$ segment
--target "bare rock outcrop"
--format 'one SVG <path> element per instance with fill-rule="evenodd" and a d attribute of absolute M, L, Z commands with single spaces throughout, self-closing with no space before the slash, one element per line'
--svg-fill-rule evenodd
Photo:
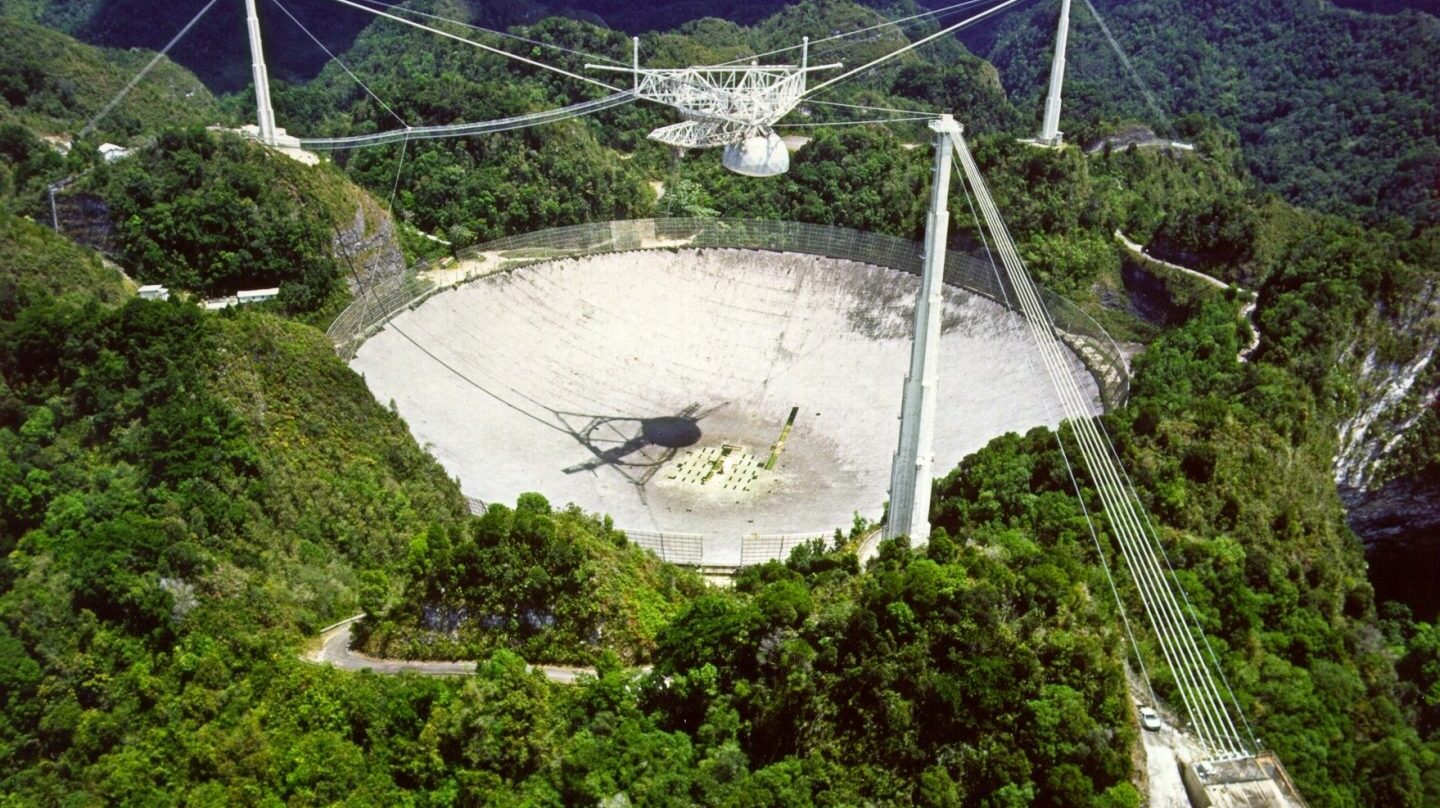
<path fill-rule="evenodd" d="M 353 295 L 388 276 L 398 275 L 404 271 L 405 263 L 396 232 L 394 220 L 373 198 L 357 189 L 351 196 L 355 203 L 354 215 L 347 224 L 337 228 L 332 244 L 337 259 L 341 261 L 346 283 Z"/>

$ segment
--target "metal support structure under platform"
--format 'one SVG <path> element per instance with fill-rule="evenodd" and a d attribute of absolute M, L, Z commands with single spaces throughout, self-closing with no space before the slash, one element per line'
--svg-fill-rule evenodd
<path fill-rule="evenodd" d="M 961 134 L 961 126 L 948 114 L 929 124 L 936 133 L 931 201 L 927 219 L 922 278 L 916 300 L 910 368 L 904 385 L 898 446 L 892 466 L 889 509 L 885 529 L 886 538 L 908 535 L 916 546 L 927 543 L 930 533 L 929 515 L 933 474 L 938 358 L 943 310 L 944 265 L 948 238 L 948 199 L 955 139 Z"/>

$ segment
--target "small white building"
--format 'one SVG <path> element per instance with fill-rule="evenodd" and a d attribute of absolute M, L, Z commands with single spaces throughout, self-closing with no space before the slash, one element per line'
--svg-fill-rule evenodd
<path fill-rule="evenodd" d="M 141 299 L 146 300 L 168 300 L 170 296 L 170 291 L 165 286 L 157 284 L 143 285 L 138 289 L 138 293 Z"/>
<path fill-rule="evenodd" d="M 233 297 L 226 297 L 222 298 L 208 299 L 204 301 L 202 305 L 205 310 L 212 311 L 221 310 L 236 305 L 238 301 Z"/>
<path fill-rule="evenodd" d="M 264 302 L 271 300 L 277 297 L 279 292 L 279 288 L 273 288 L 239 291 L 236 296 L 238 303 L 243 305 Z"/>
<path fill-rule="evenodd" d="M 131 150 L 113 143 L 103 143 L 97 148 L 103 160 L 108 163 L 112 163 L 131 155 Z"/>

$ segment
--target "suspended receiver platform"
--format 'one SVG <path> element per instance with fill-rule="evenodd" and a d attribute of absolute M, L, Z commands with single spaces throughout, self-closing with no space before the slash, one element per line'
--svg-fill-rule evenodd
<path fill-rule="evenodd" d="M 752 176 L 772 176 L 788 170 L 788 150 L 772 127 L 792 111 L 806 93 L 806 77 L 810 72 L 841 67 L 840 63 L 815 66 L 808 65 L 808 37 L 803 41 L 801 65 L 721 65 L 658 69 L 640 68 L 637 37 L 632 67 L 586 64 L 589 69 L 629 73 L 634 77 L 634 96 L 678 109 L 684 121 L 653 130 L 648 138 L 682 149 L 724 147 L 726 168 Z"/>

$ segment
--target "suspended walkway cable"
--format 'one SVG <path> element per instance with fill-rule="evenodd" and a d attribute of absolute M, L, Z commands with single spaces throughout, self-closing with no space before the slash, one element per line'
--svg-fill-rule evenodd
<path fill-rule="evenodd" d="M 627 90 L 608 96 L 554 109 L 480 122 L 416 127 L 370 134 L 325 138 L 299 138 L 299 147 L 319 151 L 351 149 L 391 144 L 409 141 L 470 136 L 525 128 L 592 114 L 629 103 L 635 99 L 634 93 Z"/>

